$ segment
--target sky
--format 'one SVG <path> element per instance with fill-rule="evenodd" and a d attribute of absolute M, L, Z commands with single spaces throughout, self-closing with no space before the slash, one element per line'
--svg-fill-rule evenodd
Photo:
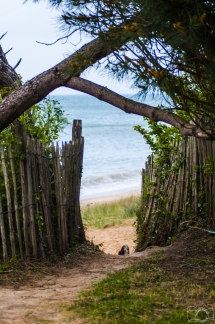
<path fill-rule="evenodd" d="M 51 43 L 61 36 L 62 36 L 57 19 L 59 12 L 55 9 L 49 7 L 48 2 L 44 0 L 39 3 L 34 3 L 30 0 L 25 4 L 23 4 L 24 0 L 4 0 L 1 5 L 0 18 L 0 36 L 7 32 L 0 42 L 5 53 L 11 48 L 13 48 L 7 55 L 8 62 L 11 66 L 15 66 L 19 59 L 22 58 L 21 63 L 16 70 L 22 77 L 24 82 L 30 79 L 55 65 L 74 52 L 76 48 L 80 47 L 78 34 L 65 44 L 61 41 L 54 45 L 50 46 L 39 44 L 37 42 Z M 121 94 L 126 94 L 135 93 L 127 82 L 118 82 L 107 76 L 102 76 L 95 69 L 91 68 L 89 72 L 82 75 L 85 78 L 104 86 Z M 52 94 L 81 94 L 74 90 L 61 88 L 54 91 Z M 83 44 L 88 42 L 91 39 L 85 38 Z"/>

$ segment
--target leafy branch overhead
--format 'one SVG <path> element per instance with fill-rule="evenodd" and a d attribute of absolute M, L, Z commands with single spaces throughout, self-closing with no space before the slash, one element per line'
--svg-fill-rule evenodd
<path fill-rule="evenodd" d="M 126 112 L 144 116 L 153 121 L 162 121 L 177 128 L 183 135 L 194 136 L 210 140 L 215 140 L 214 118 L 215 86 L 215 44 L 214 40 L 215 24 L 215 2 L 199 0 L 195 1 L 189 0 L 163 0 L 159 1 L 151 0 L 118 1 L 114 0 L 83 0 L 49 0 L 50 4 L 57 7 L 60 13 L 61 26 L 65 32 L 65 38 L 68 39 L 76 31 L 89 34 L 93 39 L 88 43 L 54 67 L 29 81 L 4 99 L 0 104 L 1 117 L 0 122 L 0 131 L 32 105 L 37 103 L 53 90 L 59 87 L 64 86 L 84 92 L 111 103 Z M 134 85 L 139 89 L 142 100 L 149 91 L 159 90 L 167 101 L 167 107 L 157 108 L 129 100 L 107 89 L 80 78 L 81 73 L 93 65 L 104 69 L 104 65 L 99 63 L 105 63 L 105 69 L 120 80 L 128 78 L 133 80 Z M 2 74 L 0 70 L 0 81 Z"/>

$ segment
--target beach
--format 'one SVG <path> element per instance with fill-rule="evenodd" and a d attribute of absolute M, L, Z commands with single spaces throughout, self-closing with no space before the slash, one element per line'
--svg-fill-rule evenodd
<path fill-rule="evenodd" d="M 130 190 L 132 191 L 128 191 L 114 194 L 103 196 L 99 196 L 91 198 L 85 199 L 81 199 L 80 202 L 81 209 L 95 205 L 112 202 L 112 201 L 116 201 L 121 199 L 131 197 L 131 196 L 135 196 L 137 197 L 141 195 L 141 191 L 139 190 Z"/>
<path fill-rule="evenodd" d="M 90 226 L 86 226 L 85 231 L 87 240 L 88 240 L 99 246 L 102 251 L 108 254 L 118 255 L 119 250 L 121 249 L 122 245 L 127 244 L 130 250 L 130 253 L 134 253 L 136 244 L 135 245 L 136 235 L 136 229 L 134 225 L 134 218 L 129 218 L 119 224 L 113 225 L 107 225 L 100 229 Z M 141 194 L 140 190 L 134 190 L 132 191 L 119 193 L 105 196 L 101 196 L 88 199 L 84 199 L 80 201 L 81 209 L 83 211 L 87 209 L 96 205 L 103 204 L 107 204 L 121 199 L 125 199 L 133 196 L 137 198 Z"/>
<path fill-rule="evenodd" d="M 52 98 L 59 101 L 70 123 L 59 135 L 58 141 L 70 141 L 72 133 L 71 124 L 74 119 L 82 120 L 82 134 L 84 138 L 83 167 L 81 170 L 81 180 L 80 201 L 81 211 L 86 212 L 88 208 L 101 204 L 106 204 L 133 196 L 138 197 L 141 193 L 141 186 L 142 168 L 144 168 L 147 157 L 151 152 L 150 148 L 143 139 L 142 135 L 133 130 L 135 125 L 139 125 L 147 130 L 147 123 L 141 116 L 128 114 L 104 102 L 92 97 L 80 95 L 74 96 L 56 96 Z M 87 239 L 97 244 L 103 244 L 102 249 L 105 253 L 117 254 L 123 244 L 128 244 L 132 253 L 134 251 L 136 232 L 133 218 L 120 223 L 115 222 L 111 225 L 111 221 L 107 219 L 107 224 L 100 228 L 84 223 L 86 232 Z M 93 211 L 92 218 L 99 222 L 99 218 L 98 211 Z M 122 202 L 123 205 L 126 209 L 126 203 Z"/>
<path fill-rule="evenodd" d="M 84 138 L 83 166 L 81 170 L 81 185 L 80 200 L 87 200 L 99 196 L 109 196 L 113 195 L 117 197 L 119 193 L 133 191 L 141 188 L 141 174 L 148 156 L 151 154 L 151 150 L 144 140 L 142 135 L 133 129 L 135 125 L 139 125 L 147 130 L 147 123 L 142 117 L 137 115 L 127 114 L 116 108 L 95 98 L 81 95 L 72 96 L 56 96 L 51 98 L 59 101 L 64 111 L 64 116 L 68 118 L 69 124 L 59 133 L 58 143 L 60 147 L 62 141 L 70 141 L 72 134 L 72 121 L 75 119 L 82 120 L 82 134 Z"/>

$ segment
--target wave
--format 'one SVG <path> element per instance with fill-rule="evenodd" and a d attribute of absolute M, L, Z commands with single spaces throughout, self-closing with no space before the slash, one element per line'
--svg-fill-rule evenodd
<path fill-rule="evenodd" d="M 124 172 L 104 175 L 102 176 L 88 176 L 82 178 L 81 195 L 81 199 L 89 198 L 95 196 L 101 196 L 115 193 L 116 192 L 130 191 L 131 190 L 140 189 L 141 185 L 141 170 L 135 170 L 131 172 Z"/>

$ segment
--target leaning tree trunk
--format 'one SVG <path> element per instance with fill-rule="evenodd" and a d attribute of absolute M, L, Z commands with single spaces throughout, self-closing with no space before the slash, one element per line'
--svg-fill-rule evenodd
<path fill-rule="evenodd" d="M 215 140 L 215 137 L 210 130 L 205 131 L 196 125 L 192 125 L 182 118 L 172 112 L 162 109 L 158 109 L 149 105 L 140 103 L 130 100 L 92 82 L 79 78 L 80 74 L 90 66 L 111 54 L 117 48 L 121 47 L 130 40 L 124 33 L 122 27 L 116 27 L 115 29 L 103 35 L 103 37 L 95 39 L 85 45 L 76 52 L 55 66 L 32 79 L 4 98 L 0 103 L 0 131 L 3 130 L 29 108 L 43 99 L 52 91 L 62 86 L 77 90 L 91 95 L 103 101 L 110 103 L 126 112 L 146 117 L 155 122 L 162 121 L 175 127 L 185 136 L 194 136 L 199 138 L 203 138 L 207 140 Z M 17 76 L 14 70 L 7 62 L 5 55 L 1 49 L 0 64 L 0 84 L 8 87 L 12 83 L 12 88 L 17 87 L 16 82 L 20 82 L 16 78 Z M 107 37 L 109 40 L 109 46 L 107 46 Z"/>

